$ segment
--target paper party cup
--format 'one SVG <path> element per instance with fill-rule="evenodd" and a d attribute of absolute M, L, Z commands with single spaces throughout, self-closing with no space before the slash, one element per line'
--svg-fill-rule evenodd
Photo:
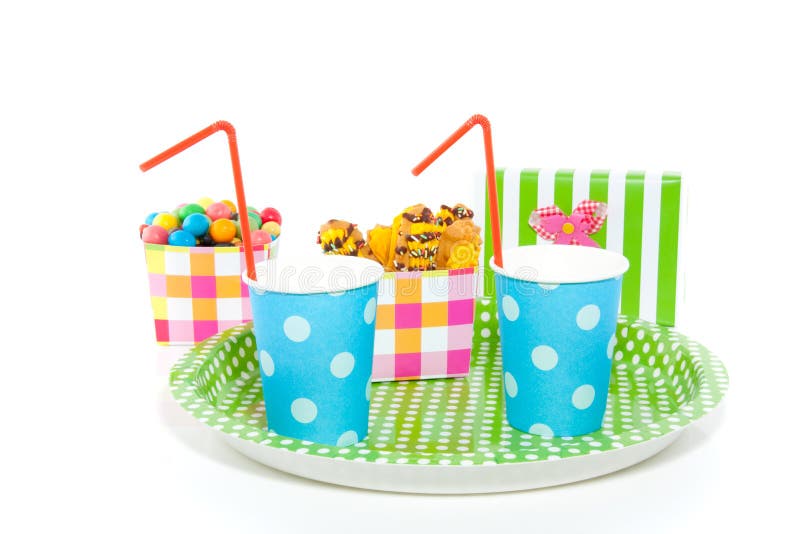
<path fill-rule="evenodd" d="M 476 277 L 473 268 L 463 269 L 385 273 L 379 283 L 373 373 L 373 381 L 405 380 L 460 377 L 469 375 L 473 331 Z"/>
<path fill-rule="evenodd" d="M 248 289 L 241 279 L 241 272 L 246 268 L 245 253 L 240 247 L 185 247 L 145 243 L 144 247 L 150 291 L 150 298 L 155 328 L 156 341 L 163 345 L 184 345 L 197 343 L 217 333 L 252 320 Z M 254 256 L 257 262 L 276 257 L 280 238 L 270 243 L 255 247 Z"/>
<path fill-rule="evenodd" d="M 255 281 L 243 273 L 242 278 L 249 287 L 257 349 L 259 358 L 268 429 L 282 435 L 337 446 L 351 445 L 364 439 L 367 433 L 377 302 L 377 285 L 383 274 L 381 266 L 372 261 L 355 257 L 314 255 L 307 258 L 281 258 L 257 263 Z"/>
<path fill-rule="evenodd" d="M 540 245 L 505 249 L 503 267 L 497 267 L 493 257 L 489 264 L 495 273 L 503 360 L 503 376 L 507 418 L 511 426 L 521 431 L 544 436 L 575 436 L 595 431 L 601 427 L 606 405 L 623 275 L 629 267 L 629 261 L 620 254 L 597 248 L 567 245 Z"/>

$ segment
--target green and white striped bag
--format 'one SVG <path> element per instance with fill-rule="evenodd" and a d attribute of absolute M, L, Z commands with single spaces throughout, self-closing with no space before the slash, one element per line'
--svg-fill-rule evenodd
<path fill-rule="evenodd" d="M 681 176 L 677 173 L 669 173 L 525 169 L 501 169 L 496 172 L 503 243 L 504 248 L 550 242 L 542 240 L 527 223 L 533 209 L 556 204 L 568 215 L 580 201 L 587 199 L 608 203 L 608 217 L 602 229 L 591 237 L 602 247 L 624 254 L 632 264 L 623 279 L 621 313 L 665 325 L 674 325 L 679 301 L 682 297 L 683 278 L 679 273 L 679 232 L 685 196 L 681 194 Z M 476 206 L 475 212 L 484 222 L 484 228 L 490 229 L 484 184 L 481 205 Z M 484 295 L 494 295 L 493 273 L 484 268 Z M 486 266 L 493 253 L 491 240 L 486 234 L 482 265 Z"/>

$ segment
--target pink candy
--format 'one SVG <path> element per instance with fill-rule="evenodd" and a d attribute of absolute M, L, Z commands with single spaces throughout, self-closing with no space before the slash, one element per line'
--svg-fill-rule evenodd
<path fill-rule="evenodd" d="M 167 230 L 160 226 L 156 225 L 151 225 L 142 230 L 142 239 L 145 243 L 166 245 L 168 242 L 168 234 Z"/>
<path fill-rule="evenodd" d="M 225 204 L 221 202 L 217 202 L 209 205 L 206 209 L 206 215 L 213 221 L 220 219 L 230 219 L 232 214 L 230 208 Z"/>
<path fill-rule="evenodd" d="M 271 235 L 267 232 L 263 230 L 256 230 L 251 232 L 251 238 L 253 246 L 257 246 L 264 245 L 270 243 L 272 239 Z"/>

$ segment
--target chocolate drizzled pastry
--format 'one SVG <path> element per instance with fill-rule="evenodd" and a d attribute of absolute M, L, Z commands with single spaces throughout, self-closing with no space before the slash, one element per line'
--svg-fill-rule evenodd
<path fill-rule="evenodd" d="M 356 225 L 343 220 L 331 219 L 320 227 L 318 234 L 317 241 L 325 254 L 355 256 L 359 255 L 359 250 L 364 247 L 366 243 L 361 232 L 357 229 Z"/>
<path fill-rule="evenodd" d="M 436 217 L 436 221 L 437 225 L 445 227 L 445 228 L 457 220 L 468 219 L 472 219 L 474 216 L 474 212 L 468 208 L 463 204 L 459 203 L 452 207 L 442 204 L 439 212 Z"/>
<path fill-rule="evenodd" d="M 393 272 L 427 271 L 437 269 L 460 268 L 477 265 L 481 242 L 479 235 L 480 229 L 472 223 L 474 212 L 461 203 L 453 206 L 442 205 L 440 211 L 435 214 L 423 204 L 417 204 L 406 209 L 395 217 L 391 226 L 377 225 L 367 233 L 366 243 L 357 226 L 346 221 L 331 219 L 319 229 L 318 242 L 326 254 L 340 254 L 364 257 L 380 263 L 386 271 Z"/>
<path fill-rule="evenodd" d="M 438 268 L 457 269 L 477 266 L 479 260 L 482 241 L 480 237 L 480 228 L 475 225 L 472 219 L 465 218 L 455 221 L 445 229 L 440 240 L 435 260 Z"/>
<path fill-rule="evenodd" d="M 391 232 L 391 249 L 394 253 L 391 265 L 396 271 L 415 271 L 435 269 L 435 257 L 442 228 L 435 224 L 436 218 L 431 210 L 422 204 L 418 204 L 408 208 L 395 218 Z"/>

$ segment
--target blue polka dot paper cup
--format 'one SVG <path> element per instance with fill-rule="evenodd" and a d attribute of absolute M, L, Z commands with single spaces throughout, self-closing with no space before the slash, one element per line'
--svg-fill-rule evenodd
<path fill-rule="evenodd" d="M 518 430 L 547 437 L 582 435 L 601 428 L 606 407 L 621 290 L 622 275 L 628 270 L 629 262 L 624 256 L 603 249 L 568 245 L 536 245 L 503 250 L 504 267 L 499 269 L 491 260 L 490 265 L 495 273 L 503 364 L 503 377 L 507 418 L 510 425 Z"/>
<path fill-rule="evenodd" d="M 318 255 L 304 259 L 287 257 L 263 262 L 256 265 L 256 282 L 242 275 L 249 287 L 268 429 L 284 436 L 331 445 L 348 446 L 363 440 L 367 434 L 369 407 L 370 379 L 372 369 L 378 282 L 383 275 L 383 267 L 369 260 L 351 257 Z"/>

